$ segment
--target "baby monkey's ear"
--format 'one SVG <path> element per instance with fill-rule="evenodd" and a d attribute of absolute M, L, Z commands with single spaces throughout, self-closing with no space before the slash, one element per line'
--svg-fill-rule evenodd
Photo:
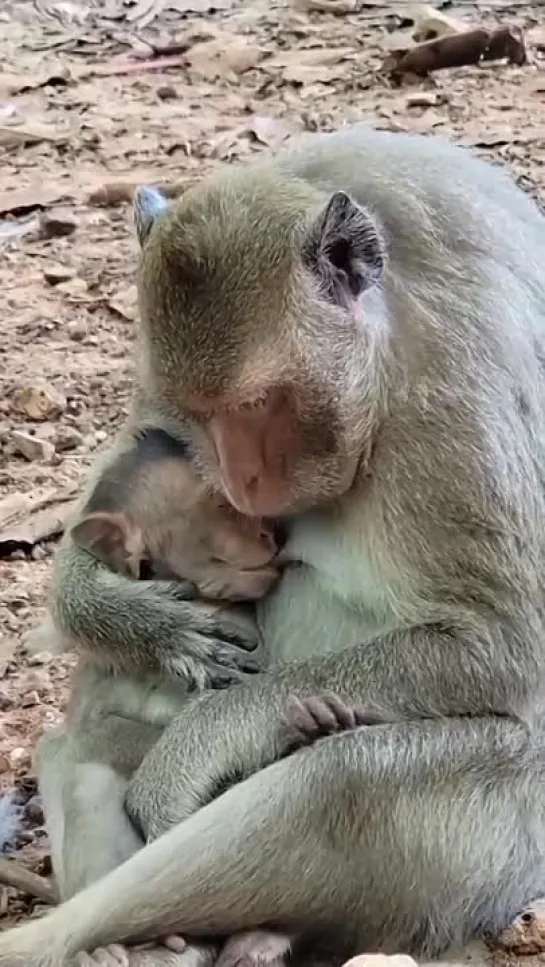
<path fill-rule="evenodd" d="M 75 524 L 71 531 L 71 536 L 75 543 L 113 570 L 135 578 L 139 577 L 140 563 L 144 555 L 144 542 L 141 530 L 123 512 L 92 512 Z"/>
<path fill-rule="evenodd" d="M 143 186 L 135 190 L 133 198 L 133 208 L 134 218 L 137 236 L 141 247 L 143 247 L 156 220 L 160 218 L 170 207 L 171 203 L 165 197 L 158 189 L 152 186 Z"/>

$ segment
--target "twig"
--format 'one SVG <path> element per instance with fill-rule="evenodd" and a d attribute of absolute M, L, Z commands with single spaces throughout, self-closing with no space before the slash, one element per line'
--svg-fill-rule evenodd
<path fill-rule="evenodd" d="M 50 905 L 57 905 L 58 897 L 55 889 L 46 879 L 28 870 L 13 860 L 0 857 L 0 883 L 18 890 L 41 900 Z"/>
<path fill-rule="evenodd" d="M 477 29 L 447 36 L 407 49 L 392 50 L 383 64 L 383 68 L 395 82 L 400 82 L 403 74 L 412 74 L 422 77 L 437 70 L 476 64 L 482 61 L 489 61 L 506 58 L 512 63 L 520 66 L 526 63 L 526 51 L 523 41 L 507 28 L 502 28 L 492 31 Z"/>

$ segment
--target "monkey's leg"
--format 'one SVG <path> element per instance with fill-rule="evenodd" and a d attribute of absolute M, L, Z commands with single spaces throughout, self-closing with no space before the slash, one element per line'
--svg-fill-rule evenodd
<path fill-rule="evenodd" d="M 105 762 L 78 762 L 77 738 L 64 728 L 44 735 L 38 744 L 36 758 L 39 786 L 43 800 L 46 824 L 51 846 L 53 869 L 61 897 L 65 900 L 116 868 L 143 846 L 143 842 L 123 808 L 128 781 Z"/>
<path fill-rule="evenodd" d="M 81 949 L 91 950 L 102 944 L 150 939 L 174 932 L 192 936 L 229 935 L 239 930 L 269 927 L 299 934 L 319 928 L 341 930 L 354 953 L 368 949 L 432 956 L 479 933 L 495 933 L 508 924 L 520 909 L 545 891 L 545 743 L 508 719 L 431 720 L 345 732 L 283 759 L 233 787 L 184 822 L 138 852 L 123 865 L 40 921 L 0 936 L 0 963 L 47 967 L 63 965 Z"/>

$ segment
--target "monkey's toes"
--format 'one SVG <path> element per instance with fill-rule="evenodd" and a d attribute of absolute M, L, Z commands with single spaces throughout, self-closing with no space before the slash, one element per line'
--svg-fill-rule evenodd
<path fill-rule="evenodd" d="M 488 941 L 490 946 L 495 946 L 519 955 L 537 954 L 545 951 L 545 898 L 540 898 L 523 910 L 508 927 L 499 934 Z"/>
<path fill-rule="evenodd" d="M 98 948 L 91 954 L 84 952 L 79 953 L 74 960 L 74 967 L 130 967 L 130 961 L 128 949 L 120 945 L 114 944 L 103 948 Z"/>

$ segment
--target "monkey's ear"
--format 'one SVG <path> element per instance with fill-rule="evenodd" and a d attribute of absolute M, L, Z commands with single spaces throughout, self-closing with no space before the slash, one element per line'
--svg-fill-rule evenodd
<path fill-rule="evenodd" d="M 383 271 L 385 260 L 385 247 L 379 230 L 370 215 L 345 192 L 339 191 L 333 194 L 328 203 L 311 227 L 303 249 L 304 261 L 318 277 L 327 297 L 337 304 L 344 305 L 355 299 L 364 291 L 379 281 Z"/>
<path fill-rule="evenodd" d="M 92 512 L 75 524 L 71 531 L 72 538 L 77 545 L 117 572 L 127 573 L 138 578 L 140 561 L 144 555 L 144 544 L 141 530 L 129 520 L 125 514 L 112 512 Z"/>
<path fill-rule="evenodd" d="M 170 207 L 170 203 L 159 190 L 152 186 L 143 186 L 135 190 L 133 198 L 133 209 L 135 225 L 138 239 L 141 247 L 145 244 L 151 229 L 155 221 L 163 215 Z"/>

